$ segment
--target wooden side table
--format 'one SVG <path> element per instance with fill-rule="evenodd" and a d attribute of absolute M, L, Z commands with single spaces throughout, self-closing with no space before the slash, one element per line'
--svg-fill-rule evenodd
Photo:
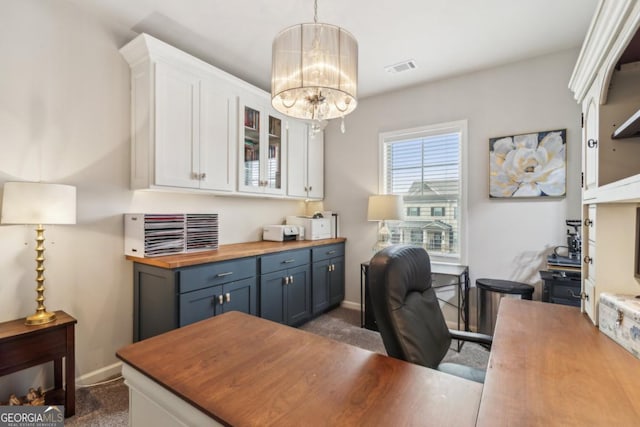
<path fill-rule="evenodd" d="M 75 333 L 74 328 L 77 320 L 63 311 L 56 311 L 56 320 L 47 324 L 30 326 L 24 324 L 25 318 L 0 323 L 0 376 L 8 374 L 38 365 L 53 361 L 54 369 L 54 389 L 47 392 L 45 396 L 45 404 L 63 404 L 65 408 L 65 417 L 69 417 L 75 414 Z M 65 362 L 64 371 L 64 384 L 62 367 L 63 357 Z"/>

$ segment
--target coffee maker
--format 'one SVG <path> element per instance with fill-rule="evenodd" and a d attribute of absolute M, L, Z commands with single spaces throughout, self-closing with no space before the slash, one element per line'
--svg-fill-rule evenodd
<path fill-rule="evenodd" d="M 581 220 L 566 220 L 567 227 L 570 227 L 574 230 L 568 229 L 567 232 L 567 236 L 568 258 L 575 260 L 579 260 L 581 257 L 581 239 L 580 232 Z"/>

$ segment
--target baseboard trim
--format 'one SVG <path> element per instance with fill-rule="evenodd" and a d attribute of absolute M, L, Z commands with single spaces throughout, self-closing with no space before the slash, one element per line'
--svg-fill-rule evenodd
<path fill-rule="evenodd" d="M 93 371 L 76 378 L 75 381 L 77 387 L 87 386 L 93 384 L 121 375 L 122 367 L 122 362 L 118 362 Z"/>
<path fill-rule="evenodd" d="M 360 311 L 361 306 L 360 303 L 357 303 L 349 301 L 343 300 L 341 303 L 341 307 L 343 307 L 349 309 L 356 310 Z"/>

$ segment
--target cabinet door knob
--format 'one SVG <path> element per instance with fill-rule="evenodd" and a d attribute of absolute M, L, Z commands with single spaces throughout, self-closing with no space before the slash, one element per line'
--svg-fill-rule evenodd
<path fill-rule="evenodd" d="M 588 264 L 592 264 L 593 260 L 591 257 L 587 256 L 585 256 L 583 260 L 584 262 L 584 263 Z"/>
<path fill-rule="evenodd" d="M 225 298 L 226 302 L 230 302 L 231 301 L 231 297 L 230 293 L 226 293 L 225 296 Z"/>
<path fill-rule="evenodd" d="M 289 284 L 289 276 L 285 276 L 284 279 L 284 284 L 287 285 Z"/>
<path fill-rule="evenodd" d="M 584 221 L 584 226 L 589 226 L 589 227 L 593 225 L 593 221 L 591 219 L 587 218 Z"/>
<path fill-rule="evenodd" d="M 312 191 L 312 188 L 314 187 L 310 186 L 309 185 L 309 190 L 307 191 Z"/>
<path fill-rule="evenodd" d="M 290 278 L 290 284 L 293 284 L 294 280 L 294 277 L 293 276 L 289 276 Z"/>
<path fill-rule="evenodd" d="M 200 176 L 200 179 L 203 180 L 206 178 L 206 173 L 202 173 Z"/>
<path fill-rule="evenodd" d="M 222 294 L 218 296 L 218 302 L 220 305 L 224 304 L 223 294 L 222 296 Z"/>
<path fill-rule="evenodd" d="M 597 140 L 593 139 L 589 139 L 587 142 L 587 144 L 588 148 L 592 148 L 596 147 L 598 143 Z"/>

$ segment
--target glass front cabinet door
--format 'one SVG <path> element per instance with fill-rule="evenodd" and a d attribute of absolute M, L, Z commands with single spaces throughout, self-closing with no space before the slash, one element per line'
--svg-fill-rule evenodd
<path fill-rule="evenodd" d="M 269 106 L 258 100 L 253 100 L 249 97 L 243 97 L 240 101 L 240 133 L 241 143 L 240 162 L 239 191 L 255 193 L 261 193 L 281 195 L 285 193 L 285 179 L 283 167 L 286 163 L 284 156 L 286 152 L 286 124 L 284 119 L 273 112 Z"/>

